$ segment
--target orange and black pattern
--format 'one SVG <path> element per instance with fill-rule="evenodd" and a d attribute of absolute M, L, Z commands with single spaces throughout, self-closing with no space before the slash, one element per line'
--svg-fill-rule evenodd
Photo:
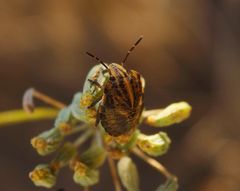
<path fill-rule="evenodd" d="M 105 130 L 112 136 L 119 136 L 129 132 L 132 132 L 138 125 L 143 108 L 143 98 L 144 92 L 141 79 L 141 75 L 136 71 L 132 70 L 128 71 L 122 66 L 118 64 L 113 63 L 108 66 L 110 77 L 104 86 L 104 91 L 102 99 L 98 109 L 98 119 L 96 123 L 98 124 L 100 121 Z"/>

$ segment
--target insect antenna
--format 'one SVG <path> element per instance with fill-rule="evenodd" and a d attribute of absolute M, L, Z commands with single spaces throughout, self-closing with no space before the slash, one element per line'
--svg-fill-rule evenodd
<path fill-rule="evenodd" d="M 128 51 L 125 57 L 122 62 L 122 65 L 125 63 L 130 54 L 140 42 L 143 38 L 143 36 L 140 36 L 139 38 L 134 44 Z"/>
<path fill-rule="evenodd" d="M 99 62 L 101 64 L 107 69 L 109 69 L 107 65 L 98 57 L 88 52 L 85 53 Z"/>

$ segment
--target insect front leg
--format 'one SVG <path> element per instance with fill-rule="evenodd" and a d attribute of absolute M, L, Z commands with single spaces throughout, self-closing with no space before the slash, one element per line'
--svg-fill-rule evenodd
<path fill-rule="evenodd" d="M 93 80 L 89 79 L 88 80 L 91 84 L 91 86 L 94 85 L 101 89 L 102 89 L 102 87 L 97 80 Z"/>
<path fill-rule="evenodd" d="M 94 94 L 94 98 L 92 102 L 88 107 L 89 108 L 91 108 L 95 106 L 102 98 L 103 92 L 103 88 L 99 83 L 98 81 L 89 79 L 88 80 L 91 84 L 92 87 L 94 84 L 95 88 L 94 91 L 92 93 Z M 96 92 L 96 88 L 100 89 L 100 90 Z"/>
<path fill-rule="evenodd" d="M 88 109 L 93 107 L 103 98 L 99 96 L 100 97 L 98 97 L 94 100 L 93 101 L 88 107 Z"/>
<path fill-rule="evenodd" d="M 101 107 L 100 105 L 97 110 L 96 118 L 95 127 L 97 127 L 100 121 L 100 117 Z"/>

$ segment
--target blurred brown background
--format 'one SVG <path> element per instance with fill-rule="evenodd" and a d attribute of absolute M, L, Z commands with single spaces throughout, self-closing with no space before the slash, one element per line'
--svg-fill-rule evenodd
<path fill-rule="evenodd" d="M 53 1 L 37 0 L 0 0 L 0 111 L 21 107 L 21 98 L 25 89 L 32 86 L 66 103 L 70 102 L 74 93 L 81 90 L 87 72 L 95 63 L 91 58 L 85 55 L 86 50 L 94 53 L 100 57 L 106 62 L 120 62 L 129 48 L 139 35 L 144 35 L 144 39 L 128 59 L 126 66 L 139 71 L 146 78 L 146 87 L 145 104 L 147 108 L 154 108 L 163 107 L 173 102 L 184 100 L 189 102 L 193 107 L 193 112 L 191 118 L 185 122 L 166 129 L 173 141 L 169 154 L 158 159 L 180 178 L 180 191 L 239 191 L 240 173 L 240 73 L 240 23 L 240 0 L 177 0 L 134 0 L 130 1 L 104 0 L 100 1 L 66 0 Z M 29 141 L 31 137 L 52 126 L 53 122 L 49 121 L 4 127 L 0 128 L 0 190 L 46 190 L 34 186 L 28 178 L 28 173 L 36 164 L 48 161 L 49 157 L 41 159 L 31 147 Z M 140 170 L 142 190 L 154 190 L 165 178 L 141 161 L 136 158 Z M 63 187 L 68 191 L 81 190 L 72 180 L 72 173 L 67 169 L 60 173 L 60 177 L 56 188 Z M 108 168 L 105 166 L 102 171 L 100 184 L 90 190 L 113 190 Z M 151 127 L 144 127 L 146 131 Z"/>

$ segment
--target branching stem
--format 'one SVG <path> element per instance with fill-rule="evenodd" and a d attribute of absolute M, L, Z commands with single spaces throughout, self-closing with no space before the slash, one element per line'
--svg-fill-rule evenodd
<path fill-rule="evenodd" d="M 66 105 L 59 101 L 45 94 L 34 89 L 33 94 L 34 97 L 37 98 L 42 101 L 59 109 L 61 109 L 65 107 L 66 107 Z"/>
<path fill-rule="evenodd" d="M 58 110 L 52 108 L 44 107 L 40 107 L 35 109 L 34 113 L 29 114 L 22 110 L 23 109 L 15 110 L 5 111 L 0 113 L 0 126 L 9 125 L 18 124 L 26 122 L 41 120 L 48 119 L 53 119 L 57 116 L 58 112 Z"/>
<path fill-rule="evenodd" d="M 115 191 L 122 191 L 120 182 L 117 172 L 116 167 L 114 161 L 108 153 L 107 158 L 108 162 L 112 177 L 115 189 Z"/>
<path fill-rule="evenodd" d="M 23 108 L 26 112 L 31 113 L 33 113 L 35 107 L 34 102 L 34 98 L 36 98 L 58 109 L 62 109 L 62 108 L 66 107 L 66 105 L 53 98 L 52 98 L 45 94 L 34 89 L 34 88 L 30 88 L 24 93 L 23 100 Z"/>
<path fill-rule="evenodd" d="M 75 146 L 78 147 L 84 143 L 86 141 L 87 141 L 88 138 L 93 134 L 93 130 L 89 128 L 88 130 L 87 130 L 82 134 L 81 135 L 74 143 Z"/>
<path fill-rule="evenodd" d="M 133 151 L 133 153 L 143 160 L 151 166 L 156 169 L 161 173 L 168 179 L 173 178 L 175 178 L 175 176 L 170 173 L 163 165 L 156 160 L 148 156 L 137 148 L 136 146 L 132 151 Z"/>

